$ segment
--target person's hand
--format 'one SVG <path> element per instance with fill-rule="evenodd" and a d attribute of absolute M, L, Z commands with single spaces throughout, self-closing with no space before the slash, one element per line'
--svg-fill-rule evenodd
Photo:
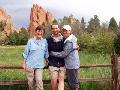
<path fill-rule="evenodd" d="M 22 64 L 22 68 L 25 69 L 26 67 L 25 60 Z"/>
<path fill-rule="evenodd" d="M 47 69 L 49 67 L 48 64 L 49 62 L 47 58 L 45 61 L 45 65 L 44 69 Z"/>
<path fill-rule="evenodd" d="M 80 46 L 78 44 L 77 47 L 74 49 L 80 51 Z"/>
<path fill-rule="evenodd" d="M 80 46 L 78 44 L 77 48 L 79 52 L 80 50 Z"/>
<path fill-rule="evenodd" d="M 47 67 L 49 62 L 47 58 L 45 61 L 45 64 Z"/>

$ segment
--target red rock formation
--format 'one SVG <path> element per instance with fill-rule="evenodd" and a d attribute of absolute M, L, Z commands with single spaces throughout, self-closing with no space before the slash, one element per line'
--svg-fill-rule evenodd
<path fill-rule="evenodd" d="M 28 28 L 28 32 L 29 30 L 31 37 L 34 33 L 35 29 L 38 25 L 42 25 L 44 22 L 44 24 L 51 23 L 53 23 L 51 22 L 55 19 L 54 18 L 50 12 L 46 12 L 42 7 L 37 5 L 38 4 L 34 4 L 32 8 L 31 9 L 30 19 L 30 23 Z"/>
<path fill-rule="evenodd" d="M 5 11 L 1 6 L 0 8 L 0 21 L 5 20 L 6 20 L 7 16 L 6 12 Z"/>
<path fill-rule="evenodd" d="M 4 22 L 5 24 L 4 30 L 8 36 L 11 32 L 12 32 L 16 30 L 15 26 L 14 26 L 10 15 L 7 14 L 5 10 L 1 7 L 0 8 L 0 21 Z"/>

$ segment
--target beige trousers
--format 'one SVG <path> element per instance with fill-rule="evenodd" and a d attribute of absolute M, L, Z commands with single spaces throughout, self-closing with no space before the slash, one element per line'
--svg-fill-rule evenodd
<path fill-rule="evenodd" d="M 29 90 L 44 90 L 43 87 L 43 83 L 42 79 L 43 69 L 34 69 L 27 67 L 26 70 L 26 74 L 28 81 Z"/>
<path fill-rule="evenodd" d="M 59 68 L 51 66 L 49 66 L 50 76 L 51 76 L 51 80 L 56 80 L 57 78 L 59 82 L 58 85 L 57 90 L 64 90 L 64 84 L 65 72 L 65 70 L 66 72 L 65 67 L 61 67 Z"/>

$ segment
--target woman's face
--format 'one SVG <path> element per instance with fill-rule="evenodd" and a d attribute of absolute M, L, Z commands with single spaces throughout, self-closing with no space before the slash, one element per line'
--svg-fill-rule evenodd
<path fill-rule="evenodd" d="M 71 31 L 69 30 L 67 30 L 63 29 L 63 36 L 66 38 L 70 36 L 71 35 Z"/>
<path fill-rule="evenodd" d="M 41 30 L 37 30 L 35 33 L 36 38 L 42 38 L 43 34 L 44 34 L 44 30 L 43 29 Z"/>

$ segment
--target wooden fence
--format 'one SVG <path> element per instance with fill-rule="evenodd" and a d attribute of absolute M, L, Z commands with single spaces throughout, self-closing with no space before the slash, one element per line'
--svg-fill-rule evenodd
<path fill-rule="evenodd" d="M 112 88 L 111 86 L 112 90 L 118 90 L 119 85 L 117 84 L 119 83 L 118 78 L 118 61 L 117 56 L 114 52 L 111 56 L 111 64 L 101 64 L 87 65 L 81 65 L 80 68 L 84 68 L 99 67 L 111 67 L 111 69 L 112 77 L 110 78 L 81 78 L 78 80 L 83 81 L 110 81 L 112 86 Z M 15 85 L 20 84 L 18 85 L 23 84 L 27 84 L 27 80 L 0 80 L 0 85 Z M 23 69 L 23 68 L 19 66 L 5 65 L 0 65 L 0 69 Z M 44 84 L 46 84 L 50 83 L 50 80 L 43 80 Z"/>

